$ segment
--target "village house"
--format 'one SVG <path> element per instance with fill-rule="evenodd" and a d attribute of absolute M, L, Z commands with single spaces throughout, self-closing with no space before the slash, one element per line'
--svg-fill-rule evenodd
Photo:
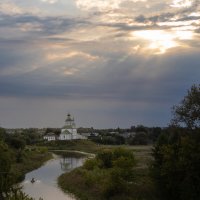
<path fill-rule="evenodd" d="M 49 133 L 45 135 L 44 135 L 43 139 L 44 137 L 44 140 L 51 141 L 55 141 L 57 137 L 54 133 L 51 132 Z"/>

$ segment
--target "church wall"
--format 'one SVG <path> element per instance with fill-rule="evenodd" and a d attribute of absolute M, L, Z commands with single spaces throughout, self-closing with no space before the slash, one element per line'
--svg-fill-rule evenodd
<path fill-rule="evenodd" d="M 71 134 L 67 134 L 61 133 L 59 137 L 59 140 L 71 140 Z"/>

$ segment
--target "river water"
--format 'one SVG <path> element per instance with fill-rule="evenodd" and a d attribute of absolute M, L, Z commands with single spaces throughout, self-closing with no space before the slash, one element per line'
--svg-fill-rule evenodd
<path fill-rule="evenodd" d="M 52 159 L 45 163 L 46 164 L 39 168 L 38 169 L 26 174 L 25 179 L 22 183 L 23 189 L 23 191 L 31 197 L 35 198 L 37 200 L 41 197 L 44 200 L 74 200 L 76 199 L 72 196 L 74 195 L 64 193 L 58 186 L 57 183 L 57 179 L 59 176 L 65 172 L 68 172 L 75 168 L 76 168 L 82 165 L 85 159 L 86 158 L 77 158 L 69 157 L 65 158 L 58 156 L 54 156 L 54 159 Z M 35 182 L 31 184 L 31 178 L 35 178 Z"/>

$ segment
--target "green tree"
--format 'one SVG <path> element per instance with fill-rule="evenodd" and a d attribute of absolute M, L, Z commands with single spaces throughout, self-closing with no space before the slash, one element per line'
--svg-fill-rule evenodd
<path fill-rule="evenodd" d="M 153 151 L 152 174 L 154 179 L 157 184 L 158 190 L 161 196 L 160 199 L 183 200 L 195 200 L 200 199 L 200 136 L 199 132 L 200 120 L 200 87 L 193 85 L 188 93 L 179 105 L 173 107 L 173 124 L 178 125 L 184 125 L 185 128 L 181 128 L 177 126 L 169 128 L 168 131 L 160 135 L 158 140 L 154 147 Z"/>
<path fill-rule="evenodd" d="M 26 144 L 24 140 L 20 138 L 16 137 L 12 137 L 9 139 L 9 143 L 11 146 L 12 147 L 18 150 L 23 150 L 24 149 Z"/>
<path fill-rule="evenodd" d="M 5 129 L 0 127 L 0 140 L 4 140 L 6 137 L 6 133 Z"/>
<path fill-rule="evenodd" d="M 13 183 L 12 178 L 10 173 L 11 167 L 11 152 L 10 152 L 8 147 L 5 143 L 0 141 L 0 199 L 4 199 L 6 195 L 9 191 Z"/>
<path fill-rule="evenodd" d="M 190 135 L 184 134 L 183 136 L 175 133 L 168 134 L 161 135 L 157 143 L 154 148 L 153 155 L 154 160 L 152 167 L 153 176 L 157 184 L 158 189 L 161 193 L 161 199 L 165 199 L 180 200 L 195 200 L 200 199 L 200 138 L 199 134 Z"/>
<path fill-rule="evenodd" d="M 101 156 L 98 158 L 100 159 L 106 164 L 108 164 L 108 159 L 109 157 L 109 172 L 107 177 L 106 178 L 106 183 L 104 187 L 104 196 L 108 199 L 112 199 L 112 197 L 124 194 L 128 192 L 131 184 L 135 177 L 134 170 L 134 168 L 136 164 L 135 158 L 132 152 L 128 150 L 122 148 L 118 148 L 111 151 L 102 151 L 105 153 L 100 153 Z M 108 169 L 108 165 L 106 166 Z"/>
<path fill-rule="evenodd" d="M 10 191 L 7 195 L 5 199 L 6 200 L 36 200 L 34 199 L 31 197 L 30 197 L 21 190 L 21 187 L 12 187 Z M 44 200 L 41 198 L 39 198 L 39 200 Z"/>
<path fill-rule="evenodd" d="M 137 132 L 133 138 L 129 140 L 129 144 L 132 145 L 147 145 L 149 141 L 147 133 L 143 132 Z"/>
<path fill-rule="evenodd" d="M 172 125 L 184 125 L 189 128 L 191 129 L 200 128 L 200 84 L 198 85 L 193 85 L 190 90 L 189 89 L 187 94 L 180 103 L 181 104 L 173 106 L 172 111 L 174 117 L 172 120 Z"/>

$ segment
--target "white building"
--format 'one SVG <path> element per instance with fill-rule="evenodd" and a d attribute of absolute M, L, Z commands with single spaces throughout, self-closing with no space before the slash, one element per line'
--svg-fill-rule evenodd
<path fill-rule="evenodd" d="M 77 133 L 76 124 L 75 126 L 74 118 L 72 118 L 70 114 L 68 114 L 66 120 L 65 119 L 65 124 L 62 128 L 61 130 L 61 134 L 60 134 L 58 139 L 61 140 L 67 140 L 82 139 L 86 139 L 85 137 Z"/>
<path fill-rule="evenodd" d="M 44 134 L 44 138 L 43 136 L 44 140 L 51 141 L 55 141 L 56 139 L 56 135 L 53 133 L 49 133 L 45 135 Z"/>

